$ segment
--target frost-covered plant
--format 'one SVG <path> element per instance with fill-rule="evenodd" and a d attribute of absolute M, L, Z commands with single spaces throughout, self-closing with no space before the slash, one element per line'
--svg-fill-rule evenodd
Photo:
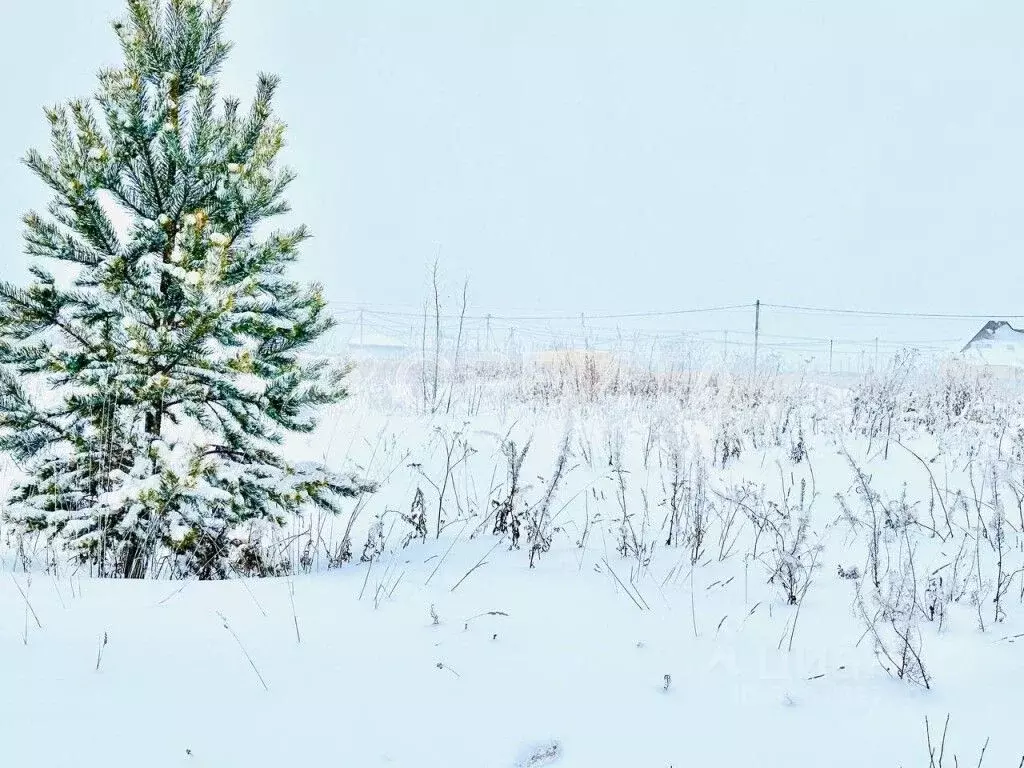
<path fill-rule="evenodd" d="M 722 421 L 716 434 L 713 449 L 716 462 L 724 469 L 730 461 L 738 460 L 742 452 L 742 439 L 732 419 Z"/>
<path fill-rule="evenodd" d="M 223 35 L 229 0 L 129 0 L 126 18 L 114 24 L 124 56 L 123 65 L 102 71 L 94 100 L 76 100 L 46 112 L 53 142 L 50 155 L 31 150 L 24 161 L 54 194 L 46 213 L 29 212 L 24 219 L 32 279 L 26 288 L 0 282 L 0 446 L 25 468 L 28 476 L 10 493 L 8 519 L 21 529 L 56 537 L 100 575 L 138 577 L 150 574 L 159 553 L 170 552 L 199 575 L 221 575 L 242 540 L 235 530 L 254 518 L 277 524 L 311 504 L 336 512 L 342 498 L 360 493 L 359 482 L 312 463 L 292 464 L 277 449 L 285 433 L 313 430 L 318 408 L 344 399 L 343 370 L 304 360 L 300 354 L 332 326 L 321 289 L 291 281 L 286 274 L 310 232 L 304 227 L 268 232 L 264 224 L 289 210 L 284 195 L 295 174 L 278 163 L 285 128 L 271 110 L 278 78 L 261 74 L 252 106 L 244 111 L 236 98 L 218 100 L 217 77 L 231 46 Z M 59 276 L 45 268 L 49 261 L 60 264 Z"/>
<path fill-rule="evenodd" d="M 521 534 L 522 516 L 523 512 L 522 497 L 527 488 L 523 483 L 521 476 L 523 464 L 531 446 L 531 440 L 527 440 L 519 449 L 513 439 L 506 439 L 502 442 L 501 451 L 507 462 L 507 481 L 502 498 L 491 501 L 494 508 L 494 526 L 492 531 L 494 535 L 509 535 L 511 540 L 510 544 L 511 548 L 518 548 Z"/>
<path fill-rule="evenodd" d="M 802 428 L 796 433 L 796 438 L 790 449 L 790 460 L 795 464 L 799 464 L 807 455 L 807 449 Z"/>
<path fill-rule="evenodd" d="M 880 588 L 883 575 L 883 550 L 907 528 L 917 522 L 916 505 L 908 500 L 906 485 L 902 487 L 900 496 L 895 499 L 884 499 L 873 485 L 873 478 L 846 451 L 845 456 L 854 476 L 853 493 L 860 509 L 852 507 L 846 495 L 837 493 L 835 499 L 846 521 L 854 532 L 865 531 L 867 535 L 867 573 L 876 589 Z"/>
<path fill-rule="evenodd" d="M 941 434 L 971 425 L 978 425 L 991 421 L 995 415 L 993 411 L 999 399 L 996 394 L 991 373 L 982 368 L 961 362 L 943 364 L 932 386 L 921 386 L 919 398 L 922 402 L 920 409 L 922 425 L 931 434 Z"/>
<path fill-rule="evenodd" d="M 456 471 L 467 462 L 476 451 L 469 443 L 462 429 L 447 429 L 437 426 L 435 433 L 441 444 L 444 462 L 444 466 L 440 477 L 436 479 L 426 472 L 421 465 L 416 465 L 420 475 L 436 491 L 437 499 L 435 538 L 439 538 L 446 525 L 451 522 L 445 518 L 447 494 L 454 484 Z"/>
<path fill-rule="evenodd" d="M 641 488 L 641 495 L 643 502 L 643 514 L 637 526 L 634 521 L 634 513 L 630 512 L 630 489 L 628 479 L 629 473 L 622 461 L 621 451 L 617 450 L 612 453 L 611 475 L 613 479 L 615 499 L 619 509 L 618 524 L 618 540 L 617 551 L 621 556 L 635 559 L 639 568 L 649 566 L 657 541 L 647 536 L 652 530 L 650 525 L 649 512 L 646 493 Z"/>
<path fill-rule="evenodd" d="M 565 433 L 556 458 L 554 470 L 547 481 L 544 493 L 539 502 L 531 508 L 527 518 L 527 541 L 529 545 L 529 562 L 532 569 L 540 554 L 548 552 L 551 548 L 553 535 L 552 524 L 551 504 L 566 476 L 573 469 L 569 466 L 572 431 L 570 427 Z"/>
<path fill-rule="evenodd" d="M 890 439 L 901 434 L 904 421 L 918 409 L 912 402 L 911 381 L 919 356 L 914 350 L 898 352 L 883 371 L 871 373 L 855 387 L 852 403 L 851 431 L 858 431 L 873 441 L 878 438 L 885 437 L 885 452 L 887 456 Z"/>
<path fill-rule="evenodd" d="M 809 586 L 818 567 L 817 559 L 821 549 L 820 545 L 813 543 L 810 537 L 810 525 L 808 516 L 801 515 L 786 518 L 773 527 L 776 539 L 764 562 L 770 572 L 769 582 L 778 586 L 789 605 L 796 605 Z"/>
<path fill-rule="evenodd" d="M 530 747 L 514 765 L 514 768 L 541 768 L 557 763 L 564 752 L 559 741 L 554 740 Z"/>
<path fill-rule="evenodd" d="M 680 437 L 676 437 L 663 453 L 662 479 L 663 503 L 667 508 L 668 534 L 665 542 L 667 546 L 686 547 L 691 565 L 695 565 L 703 559 L 707 546 L 715 506 L 708 493 L 708 473 L 703 455 L 698 448 L 692 450 L 689 457 L 685 441 Z"/>
<path fill-rule="evenodd" d="M 293 572 L 292 564 L 278 554 L 273 547 L 266 545 L 264 537 L 250 535 L 247 540 L 234 542 L 232 562 L 227 563 L 221 558 L 208 558 L 201 562 L 203 570 L 197 570 L 195 566 L 179 558 L 172 562 L 179 570 L 170 572 L 177 577 L 199 576 L 201 578 L 225 578 L 233 572 L 240 576 L 256 577 L 284 576 Z"/>
<path fill-rule="evenodd" d="M 403 521 L 409 525 L 411 530 L 407 532 L 402 544 L 404 550 L 412 541 L 418 538 L 425 544 L 428 532 L 425 497 L 421 488 L 417 487 L 412 500 L 409 513 L 402 516 Z"/>
<path fill-rule="evenodd" d="M 928 577 L 924 595 L 923 607 L 929 621 L 937 622 L 940 630 L 941 630 L 945 620 L 948 598 L 948 592 L 945 587 L 946 581 L 942 574 L 934 573 Z"/>
<path fill-rule="evenodd" d="M 840 579 L 855 581 L 860 580 L 861 576 L 859 568 L 855 565 L 845 568 L 841 563 L 837 567 L 837 574 Z"/>
<path fill-rule="evenodd" d="M 371 562 L 377 558 L 385 551 L 386 539 L 384 527 L 384 513 L 381 514 L 376 515 L 368 530 L 367 537 L 360 559 L 361 562 Z"/>
<path fill-rule="evenodd" d="M 788 485 L 783 478 L 779 500 L 758 504 L 762 511 L 754 524 L 761 527 L 762 533 L 768 535 L 770 545 L 760 559 L 769 573 L 768 582 L 779 587 L 788 605 L 797 605 L 809 587 L 819 566 L 818 560 L 822 547 L 813 538 L 811 526 L 811 511 L 813 504 L 813 492 L 809 493 L 805 480 L 801 479 L 799 489 L 794 496 L 795 484 L 792 480 Z"/>
<path fill-rule="evenodd" d="M 898 679 L 927 688 L 931 688 L 931 677 L 923 661 L 923 640 L 919 624 L 924 613 L 919 595 L 919 581 L 916 569 L 913 546 L 908 532 L 904 531 L 895 565 L 885 570 L 881 583 L 875 589 L 859 590 L 856 602 L 857 611 L 867 631 L 873 639 L 876 659 L 886 672 Z"/>
<path fill-rule="evenodd" d="M 983 540 L 989 543 L 994 559 L 995 577 L 992 585 L 994 610 L 993 622 L 998 623 L 1006 619 L 1006 600 L 1015 581 L 1024 576 L 1024 569 L 1018 556 L 1021 549 L 1023 531 L 1015 528 L 1012 519 L 1007 513 L 1007 500 L 1012 499 L 1016 505 L 1017 516 L 1021 509 L 1021 496 L 1006 468 L 998 462 L 991 462 L 984 474 L 988 481 L 976 482 L 972 468 L 970 479 L 976 514 L 975 539 L 977 543 Z M 979 571 L 977 577 L 980 586 L 982 579 Z M 979 617 L 979 623 L 983 626 L 983 619 Z"/>

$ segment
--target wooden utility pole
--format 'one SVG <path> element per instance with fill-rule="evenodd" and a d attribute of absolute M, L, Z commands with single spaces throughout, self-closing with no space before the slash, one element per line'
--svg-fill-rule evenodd
<path fill-rule="evenodd" d="M 753 371 L 756 377 L 758 366 L 759 339 L 760 317 L 760 308 L 761 304 L 759 298 L 755 303 L 755 317 L 754 340 L 754 348 Z"/>
<path fill-rule="evenodd" d="M 829 374 L 831 375 L 833 371 L 833 347 L 834 341 L 830 339 L 829 342 Z"/>

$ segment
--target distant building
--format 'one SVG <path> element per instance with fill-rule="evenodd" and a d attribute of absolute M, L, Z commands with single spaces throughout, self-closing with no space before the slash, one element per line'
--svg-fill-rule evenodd
<path fill-rule="evenodd" d="M 992 320 L 987 322 L 977 334 L 961 349 L 961 353 L 968 362 L 998 367 L 1024 368 L 1024 330 L 1014 328 L 1009 322 Z"/>

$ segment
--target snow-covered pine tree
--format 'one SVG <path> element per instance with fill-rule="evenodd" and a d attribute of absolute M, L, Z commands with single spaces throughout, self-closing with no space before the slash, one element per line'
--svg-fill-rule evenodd
<path fill-rule="evenodd" d="M 272 232 L 260 225 L 289 209 L 283 196 L 294 174 L 277 163 L 285 129 L 270 107 L 278 79 L 261 74 L 253 106 L 244 110 L 236 98 L 217 99 L 217 76 L 231 46 L 222 35 L 230 0 L 129 0 L 126 18 L 114 24 L 125 57 L 122 67 L 101 71 L 96 97 L 45 110 L 52 133 L 52 154 L 29 151 L 25 163 L 54 193 L 46 214 L 31 212 L 24 217 L 32 280 L 26 288 L 0 283 L 0 447 L 12 455 L 26 476 L 12 491 L 6 517 L 26 532 L 37 532 L 64 545 L 102 576 L 144 577 L 156 571 L 212 578 L 227 575 L 235 558 L 254 556 L 243 543 L 254 525 L 275 525 L 312 504 L 337 512 L 341 498 L 373 489 L 351 476 L 337 475 L 318 465 L 288 463 L 279 451 L 284 434 L 314 429 L 316 409 L 344 399 L 343 372 L 304 358 L 301 352 L 332 326 L 320 287 L 293 283 L 285 273 L 310 233 L 304 227 Z"/>

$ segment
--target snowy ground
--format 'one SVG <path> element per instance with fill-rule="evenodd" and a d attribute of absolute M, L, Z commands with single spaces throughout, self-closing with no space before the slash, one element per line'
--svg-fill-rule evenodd
<path fill-rule="evenodd" d="M 291 565 L 294 576 L 213 583 L 93 581 L 44 548 L 6 538 L 0 606 L 0 766 L 274 766 L 307 764 L 428 768 L 767 766 L 929 766 L 925 717 L 937 745 L 948 714 L 945 765 L 975 765 L 988 738 L 983 766 L 1019 766 L 1024 749 L 1017 707 L 1024 671 L 1022 503 L 1024 415 L 1020 393 L 968 372 L 893 370 L 841 390 L 791 377 L 758 381 L 710 376 L 651 377 L 574 365 L 555 371 L 464 373 L 455 379 L 452 408 L 424 414 L 421 387 L 409 366 L 368 366 L 354 376 L 354 397 L 312 438 L 295 442 L 293 454 L 354 468 L 381 482 L 381 491 L 361 504 L 352 527 L 352 561 L 332 569 L 348 520 L 301 519 L 279 536 L 270 551 Z M 494 535 L 494 514 L 508 494 L 507 439 L 528 450 L 515 507 L 524 522 L 518 549 L 510 549 L 511 532 Z M 409 541 L 411 505 L 418 487 L 423 492 L 427 537 Z M 544 506 L 563 444 L 569 445 L 561 479 Z M 785 574 L 792 575 L 797 605 L 789 604 Z M 541 542 L 530 569 L 530 542 Z"/>

